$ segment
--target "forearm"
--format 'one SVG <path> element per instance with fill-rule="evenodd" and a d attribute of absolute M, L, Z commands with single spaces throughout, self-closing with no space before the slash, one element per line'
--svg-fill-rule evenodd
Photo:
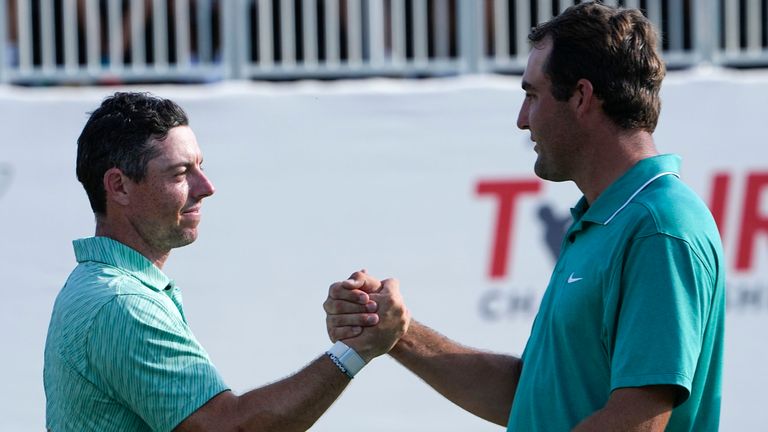
<path fill-rule="evenodd" d="M 597 411 L 577 425 L 573 432 L 611 431 L 642 432 L 663 432 L 670 418 L 676 394 L 679 390 L 673 386 L 649 386 L 645 387 L 619 389 L 613 392 L 604 408 Z"/>
<path fill-rule="evenodd" d="M 289 432 L 294 431 L 307 431 L 339 396 L 351 380 L 326 356 L 321 356 L 295 374 L 282 380 L 237 396 L 230 392 L 219 394 L 178 426 L 177 431 L 269 431 L 276 430 Z"/>
<path fill-rule="evenodd" d="M 520 374 L 522 363 L 520 359 L 510 356 L 484 352 L 468 348 L 454 342 L 422 324 L 412 321 L 409 330 L 390 352 L 395 359 L 421 378 L 442 395 L 464 409 L 482 418 L 500 425 L 506 425 Z"/>
<path fill-rule="evenodd" d="M 272 430 L 289 431 L 305 431 L 311 427 L 339 396 L 351 381 L 327 356 L 322 356 L 294 375 L 264 387 L 250 391 L 239 398 L 239 411 L 245 430 L 262 431 Z"/>
<path fill-rule="evenodd" d="M 632 432 L 660 432 L 664 431 L 668 418 L 654 418 L 641 420 L 628 418 L 624 413 L 614 412 L 612 410 L 602 409 L 593 414 L 589 417 L 581 422 L 574 428 L 572 432 L 609 432 L 613 431 Z"/>
<path fill-rule="evenodd" d="M 634 428 L 622 419 L 622 418 L 615 415 L 609 410 L 601 409 L 579 423 L 571 432 L 592 432 L 603 431 L 607 432 L 614 431 L 619 431 L 648 432 L 656 430 L 646 428 L 640 429 Z"/>

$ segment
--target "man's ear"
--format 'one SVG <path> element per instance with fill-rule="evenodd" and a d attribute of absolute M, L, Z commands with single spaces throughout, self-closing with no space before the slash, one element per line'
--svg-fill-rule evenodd
<path fill-rule="evenodd" d="M 590 110 L 596 106 L 597 100 L 595 99 L 594 90 L 591 82 L 586 79 L 579 79 L 577 82 L 573 93 L 570 100 L 572 107 L 579 117 L 586 115 Z"/>
<path fill-rule="evenodd" d="M 103 178 L 104 189 L 105 189 L 107 202 L 112 201 L 120 205 L 125 206 L 130 205 L 130 200 L 131 184 L 130 180 L 119 168 L 113 167 L 106 171 Z"/>

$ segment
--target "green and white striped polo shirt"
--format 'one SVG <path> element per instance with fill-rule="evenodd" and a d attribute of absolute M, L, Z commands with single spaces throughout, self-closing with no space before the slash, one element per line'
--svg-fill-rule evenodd
<path fill-rule="evenodd" d="M 104 237 L 93 237 L 73 241 L 78 264 L 55 300 L 45 348 L 44 383 L 46 395 L 46 424 L 51 431 L 169 431 L 213 397 L 228 388 L 188 326 L 183 313 L 180 291 L 166 275 L 138 252 L 114 240 Z"/>

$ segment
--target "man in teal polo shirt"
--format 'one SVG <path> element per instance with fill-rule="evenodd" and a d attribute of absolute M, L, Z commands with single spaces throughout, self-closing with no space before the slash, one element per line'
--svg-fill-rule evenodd
<path fill-rule="evenodd" d="M 574 181 L 584 195 L 572 211 L 574 220 L 563 242 L 563 246 L 521 358 L 479 351 L 460 345 L 415 321 L 389 354 L 445 396 L 472 413 L 517 432 L 602 431 L 715 431 L 719 428 L 725 307 L 725 288 L 722 249 L 717 228 L 707 207 L 679 178 L 677 156 L 658 154 L 652 136 L 660 111 L 659 92 L 666 69 L 658 53 L 657 33 L 639 11 L 619 9 L 585 1 L 531 31 L 533 47 L 521 82 L 526 95 L 518 117 L 518 127 L 530 131 L 537 157 L 534 169 L 538 176 L 549 181 Z M 331 287 L 325 309 L 329 315 L 360 313 L 365 306 L 354 299 L 362 291 L 375 290 L 380 284 L 368 275 L 358 275 L 364 286 L 342 283 Z M 331 339 L 354 340 L 351 328 L 330 325 Z"/>
<path fill-rule="evenodd" d="M 295 375 L 239 396 L 232 393 L 191 331 L 184 314 L 179 288 L 161 271 L 172 249 L 192 243 L 196 239 L 202 201 L 215 192 L 212 184 L 202 170 L 202 154 L 183 110 L 171 101 L 142 93 L 116 93 L 92 113 L 78 140 L 77 174 L 87 193 L 96 218 L 96 236 L 73 242 L 78 264 L 55 301 L 45 348 L 44 381 L 46 396 L 46 425 L 50 431 L 221 431 L 260 430 L 303 431 L 310 427 L 344 390 L 353 376 L 371 359 L 389 350 L 408 327 L 409 315 L 400 298 L 396 281 L 385 281 L 382 293 L 363 295 L 367 313 L 338 320 L 337 324 L 356 325 L 378 323 L 376 330 L 346 343 L 338 343 Z"/>
<path fill-rule="evenodd" d="M 678 178 L 679 159 L 675 156 L 664 155 L 642 159 L 603 192 L 590 206 L 584 197 L 572 211 L 575 222 L 569 230 L 521 360 L 523 367 L 509 421 L 509 430 L 571 430 L 576 419 L 586 418 L 611 401 L 613 392 L 640 389 L 666 395 L 667 406 L 674 406 L 666 430 L 717 430 L 719 418 L 724 312 L 724 285 L 717 229 L 705 205 Z M 570 413 L 562 417 L 551 413 Z"/>

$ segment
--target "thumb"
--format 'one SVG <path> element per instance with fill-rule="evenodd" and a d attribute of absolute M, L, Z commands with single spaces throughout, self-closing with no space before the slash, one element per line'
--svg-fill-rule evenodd
<path fill-rule="evenodd" d="M 381 282 L 366 272 L 365 268 L 354 273 L 350 276 L 349 280 L 354 281 L 363 286 L 355 284 L 356 288 L 368 293 L 372 293 L 377 292 L 381 289 Z"/>

